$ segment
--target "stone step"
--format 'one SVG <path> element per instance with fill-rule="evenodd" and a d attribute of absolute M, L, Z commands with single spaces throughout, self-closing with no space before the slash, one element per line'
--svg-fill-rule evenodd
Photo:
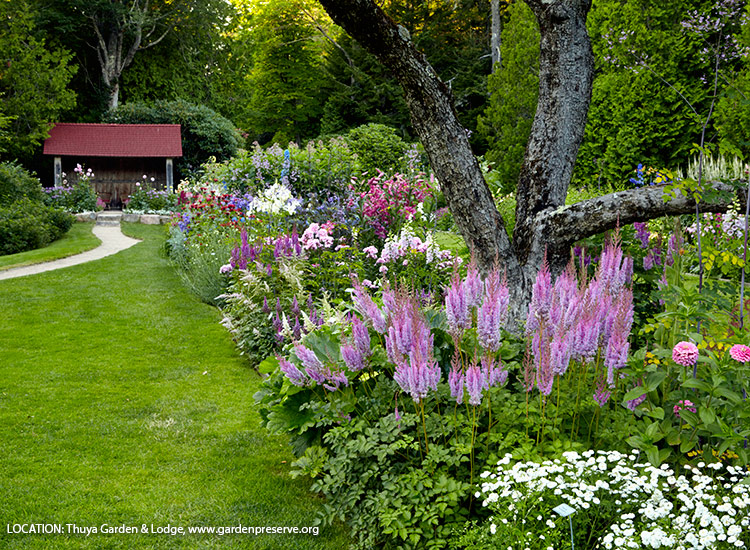
<path fill-rule="evenodd" d="M 107 211 L 97 213 L 96 220 L 96 225 L 119 225 L 121 221 L 122 217 L 122 212 L 105 212 Z"/>

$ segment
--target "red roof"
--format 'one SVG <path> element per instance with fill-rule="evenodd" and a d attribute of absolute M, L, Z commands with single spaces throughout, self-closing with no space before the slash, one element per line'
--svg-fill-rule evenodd
<path fill-rule="evenodd" d="M 50 131 L 50 136 L 44 142 L 44 154 L 59 156 L 126 157 L 153 157 L 170 158 L 182 156 L 180 124 L 96 124 L 74 123 L 58 123 Z"/>

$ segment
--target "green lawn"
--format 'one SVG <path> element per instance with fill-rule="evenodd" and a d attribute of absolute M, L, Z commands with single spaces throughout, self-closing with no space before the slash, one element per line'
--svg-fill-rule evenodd
<path fill-rule="evenodd" d="M 2 308 L 0 331 L 0 548 L 194 548 L 339 549 L 348 546 L 342 527 L 322 528 L 319 535 L 285 534 L 239 535 L 20 535 L 8 534 L 8 524 L 50 523 L 100 528 L 102 524 L 140 526 L 310 526 L 321 501 L 311 496 L 306 482 L 289 478 L 290 455 L 285 439 L 270 437 L 260 428 L 252 397 L 259 384 L 259 377 L 236 351 L 215 309 L 200 303 L 182 285 L 162 254 L 163 227 L 128 224 L 126 232 L 145 242 L 103 260 L 29 277 L 0 281 Z"/>
<path fill-rule="evenodd" d="M 0 256 L 0 271 L 7 269 L 60 259 L 95 248 L 100 244 L 100 240 L 92 234 L 93 223 L 75 223 L 69 231 L 63 237 L 43 248 L 8 255 Z"/>

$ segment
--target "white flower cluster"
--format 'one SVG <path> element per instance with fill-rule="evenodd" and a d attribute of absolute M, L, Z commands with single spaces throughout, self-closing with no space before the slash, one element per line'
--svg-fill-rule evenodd
<path fill-rule="evenodd" d="M 294 198 L 290 189 L 281 183 L 276 182 L 254 198 L 248 207 L 248 215 L 259 212 L 276 215 L 283 213 L 289 214 L 293 214 L 301 204 L 301 200 Z"/>
<path fill-rule="evenodd" d="M 434 242 L 432 234 L 428 234 L 424 241 L 416 235 L 408 223 L 398 234 L 390 236 L 386 241 L 376 263 L 383 264 L 397 261 L 401 261 L 406 266 L 409 260 L 405 259 L 410 253 L 416 253 L 425 254 L 426 262 L 431 264 L 435 261 L 440 269 L 445 269 L 451 267 L 455 259 L 449 250 L 442 250 L 438 244 Z M 381 269 L 381 272 L 387 271 L 387 269 Z"/>
<path fill-rule="evenodd" d="M 586 514 L 608 518 L 609 527 L 600 536 L 597 547 L 611 548 L 672 548 L 682 550 L 699 550 L 707 548 L 746 548 L 750 542 L 750 488 L 748 471 L 721 463 L 686 465 L 684 473 L 678 475 L 666 464 L 658 468 L 646 463 L 639 463 L 637 452 L 627 455 L 614 451 L 587 451 L 581 454 L 569 452 L 563 454 L 563 459 L 540 463 L 520 462 L 510 466 L 511 455 L 506 455 L 498 464 L 497 473 L 485 472 L 480 475 L 484 480 L 475 496 L 498 515 L 518 519 L 515 514 L 508 516 L 508 511 L 517 509 L 518 500 L 566 503 L 579 511 L 576 521 L 584 523 Z M 502 536 L 502 527 L 507 521 L 492 518 L 489 532 Z M 556 523 L 548 520 L 547 524 L 552 530 Z"/>

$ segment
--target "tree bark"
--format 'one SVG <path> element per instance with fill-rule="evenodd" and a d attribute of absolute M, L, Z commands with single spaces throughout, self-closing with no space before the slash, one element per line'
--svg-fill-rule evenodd
<path fill-rule="evenodd" d="M 502 68 L 501 43 L 501 25 L 500 0 L 491 0 L 491 35 L 490 42 L 492 66 L 492 73 Z"/>
<path fill-rule="evenodd" d="M 332 19 L 391 70 L 402 86 L 414 127 L 428 154 L 458 228 L 482 269 L 487 271 L 497 260 L 505 268 L 511 292 L 511 321 L 524 321 L 532 284 L 545 257 L 554 273 L 559 273 L 568 261 L 572 244 L 578 240 L 624 224 L 671 214 L 692 213 L 695 207 L 693 200 L 682 197 L 666 202 L 662 198 L 663 188 L 649 187 L 612 194 L 565 207 L 565 201 L 578 150 L 583 138 L 593 83 L 593 55 L 586 27 L 591 0 L 525 0 L 538 19 L 541 35 L 539 101 L 518 184 L 516 218 L 512 244 L 469 144 L 465 130 L 458 121 L 450 92 L 420 52 L 412 45 L 407 30 L 393 22 L 372 0 L 319 0 Z M 727 203 L 705 206 L 703 211 L 726 211 Z"/>

